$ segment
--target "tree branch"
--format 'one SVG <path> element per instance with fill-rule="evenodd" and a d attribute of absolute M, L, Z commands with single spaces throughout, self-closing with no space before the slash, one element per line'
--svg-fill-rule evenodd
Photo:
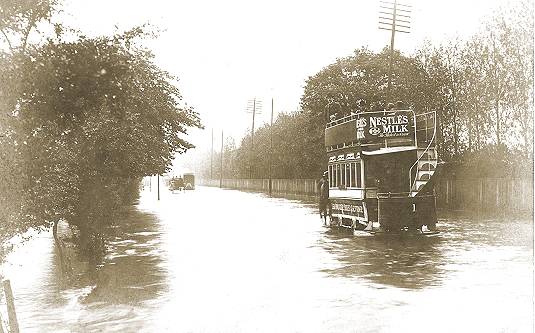
<path fill-rule="evenodd" d="M 31 13 L 27 28 L 24 34 L 23 43 L 21 51 L 21 53 L 25 53 L 28 38 L 31 31 L 36 22 L 36 16 L 33 9 L 32 11 L 31 9 Z"/>
<path fill-rule="evenodd" d="M 8 44 L 8 46 L 12 54 L 14 51 L 14 50 L 12 46 L 11 42 L 8 37 L 4 30 L 5 29 L 0 29 L 0 30 L 2 33 L 4 37 Z"/>

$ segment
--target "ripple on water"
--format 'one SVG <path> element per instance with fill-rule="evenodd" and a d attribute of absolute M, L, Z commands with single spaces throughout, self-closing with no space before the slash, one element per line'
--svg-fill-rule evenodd
<path fill-rule="evenodd" d="M 157 204 L 152 195 L 142 194 L 139 208 L 128 212 L 119 226 L 110 230 L 109 252 L 101 266 L 95 269 L 80 264 L 79 279 L 72 281 L 62 280 L 50 236 L 43 233 L 20 248 L 5 271 L 16 278 L 12 278 L 22 332 L 284 332 L 428 332 L 431 327 L 438 332 L 479 331 L 529 331 L 533 316 L 533 264 L 532 225 L 530 221 L 479 220 L 455 216 L 440 219 L 441 237 L 420 240 L 355 237 L 333 232 L 321 226 L 315 205 L 282 199 L 270 199 L 258 194 L 200 188 L 194 192 L 173 196 L 162 194 L 162 200 Z M 239 213 L 238 207 L 255 207 L 255 218 Z M 200 211 L 213 218 L 198 224 Z M 177 214 L 180 204 L 188 207 Z"/>

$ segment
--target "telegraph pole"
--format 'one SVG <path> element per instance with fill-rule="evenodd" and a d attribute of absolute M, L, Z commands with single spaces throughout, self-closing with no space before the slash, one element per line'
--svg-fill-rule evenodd
<path fill-rule="evenodd" d="M 254 131 L 255 117 L 256 113 L 260 114 L 261 112 L 262 105 L 262 101 L 257 101 L 255 97 L 253 100 L 248 101 L 247 112 L 248 112 L 252 113 L 252 117 L 251 138 L 251 147 L 250 151 L 249 172 L 250 173 L 249 178 L 253 178 L 253 167 L 254 145 Z"/>
<path fill-rule="evenodd" d="M 273 120 L 274 102 L 272 97 L 271 102 L 271 112 L 270 133 L 270 145 L 269 166 L 269 195 L 271 198 L 272 192 L 272 165 L 273 145 Z"/>
<path fill-rule="evenodd" d="M 221 154 L 220 167 L 220 183 L 219 187 L 222 188 L 223 170 L 223 142 L 224 138 L 223 134 L 223 130 L 222 129 L 221 136 L 221 151 L 220 156 Z"/>
<path fill-rule="evenodd" d="M 254 146 L 254 127 L 256 108 L 256 99 L 257 98 L 253 99 L 253 108 L 252 119 L 251 138 L 251 146 L 250 165 L 250 178 L 253 178 L 253 166 Z"/>
<path fill-rule="evenodd" d="M 409 33 L 410 23 L 411 6 L 400 3 L 396 0 L 394 2 L 384 1 L 380 1 L 379 22 L 379 29 L 391 31 L 390 48 L 388 81 L 386 102 L 389 103 L 391 96 L 391 87 L 393 64 L 395 34 L 395 32 L 405 33 Z"/>

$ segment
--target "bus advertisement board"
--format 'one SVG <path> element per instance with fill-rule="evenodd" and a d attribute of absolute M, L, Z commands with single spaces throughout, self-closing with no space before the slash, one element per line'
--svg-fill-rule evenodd
<path fill-rule="evenodd" d="M 356 121 L 357 139 L 362 143 L 375 143 L 389 138 L 404 139 L 411 142 L 414 138 L 414 113 L 410 110 L 401 110 L 399 111 L 372 113 L 361 113 Z"/>

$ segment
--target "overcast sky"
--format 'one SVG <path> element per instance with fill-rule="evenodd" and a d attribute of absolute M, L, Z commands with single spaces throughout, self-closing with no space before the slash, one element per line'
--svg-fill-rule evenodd
<path fill-rule="evenodd" d="M 354 49 L 366 46 L 377 52 L 390 43 L 389 32 L 378 29 L 379 0 L 332 0 L 328 1 L 298 0 L 245 1 L 239 0 L 216 1 L 212 0 L 167 1 L 161 0 L 142 1 L 138 0 L 66 0 L 63 20 L 89 35 L 114 33 L 116 25 L 120 31 L 148 22 L 164 30 L 159 38 L 149 45 L 156 55 L 158 65 L 180 78 L 179 86 L 185 101 L 199 112 L 206 127 L 204 132 L 195 131 L 190 138 L 200 147 L 209 145 L 211 128 L 218 132 L 223 128 L 227 134 L 240 138 L 251 125 L 251 115 L 245 112 L 248 99 L 256 97 L 264 101 L 263 113 L 257 117 L 258 125 L 269 120 L 271 97 L 275 102 L 275 113 L 297 110 L 306 79 L 340 57 L 350 55 Z M 409 54 L 421 45 L 426 38 L 436 43 L 458 36 L 468 36 L 480 28 L 480 22 L 505 0 L 452 0 L 446 1 L 415 0 L 402 2 L 412 6 L 410 34 L 396 34 L 396 48 Z"/>

